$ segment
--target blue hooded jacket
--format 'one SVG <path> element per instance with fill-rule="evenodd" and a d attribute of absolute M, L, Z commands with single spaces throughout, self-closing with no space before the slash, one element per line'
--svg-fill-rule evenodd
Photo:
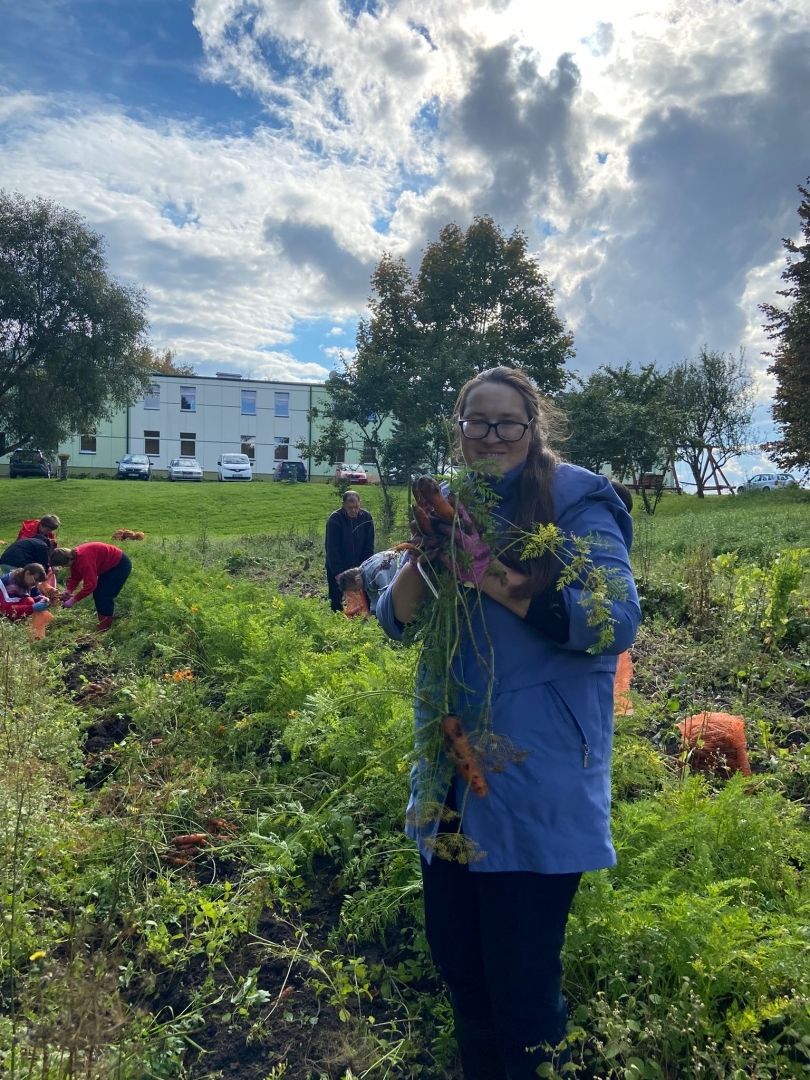
<path fill-rule="evenodd" d="M 573 584 L 557 593 L 570 612 L 568 640 L 559 645 L 492 598 L 482 595 L 472 620 L 471 637 L 459 643 L 453 675 L 464 688 L 464 700 L 458 713 L 474 730 L 487 687 L 478 657 L 484 652 L 492 656 L 491 716 L 493 733 L 506 736 L 526 755 L 523 761 L 510 762 L 501 772 L 486 772 L 490 792 L 482 798 L 471 795 L 463 779 L 455 777 L 456 806 L 463 807 L 462 830 L 483 855 L 469 866 L 474 872 L 529 871 L 551 874 L 591 871 L 616 864 L 610 833 L 610 765 L 613 730 L 613 689 L 617 656 L 631 646 L 642 614 L 629 563 L 633 521 L 607 479 L 565 462 L 557 467 L 553 487 L 556 526 L 568 535 L 594 538 L 589 557 L 597 567 L 609 567 L 626 584 L 626 597 L 611 602 L 615 638 L 605 653 L 596 656 L 586 651 L 597 642 L 598 630 L 587 625 L 588 612 L 578 601 L 580 590 Z M 513 514 L 522 464 L 492 485 L 501 500 L 495 513 L 507 521 Z M 399 640 L 403 629 L 394 616 L 390 585 L 377 602 L 376 616 L 388 636 Z M 432 860 L 431 840 L 439 829 L 436 822 L 424 826 L 408 825 L 405 832 L 417 841 L 426 860 Z M 411 810 L 415 778 L 427 762 L 417 762 L 412 772 Z"/>

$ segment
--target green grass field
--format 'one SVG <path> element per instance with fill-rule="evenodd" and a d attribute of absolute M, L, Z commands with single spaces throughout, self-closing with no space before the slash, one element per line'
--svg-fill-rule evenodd
<path fill-rule="evenodd" d="M 56 512 L 64 521 L 60 537 L 68 545 L 90 540 L 108 540 L 117 528 L 143 530 L 151 540 L 205 534 L 211 537 L 321 532 L 327 517 L 340 503 L 336 489 L 330 485 L 253 483 L 249 485 L 144 483 L 91 480 L 49 481 L 0 479 L 0 539 L 10 542 L 15 538 L 20 521 Z M 637 499 L 635 513 L 639 544 L 644 536 L 652 555 L 679 554 L 697 546 L 710 545 L 715 554 L 738 549 L 744 556 L 757 557 L 778 551 L 780 547 L 810 545 L 810 492 L 798 490 L 748 496 L 698 499 L 693 496 L 665 496 L 653 520 L 644 517 Z M 380 489 L 370 486 L 360 490 L 364 506 L 378 517 L 381 505 Z M 405 490 L 396 489 L 398 520 L 405 518 Z"/>
<path fill-rule="evenodd" d="M 0 539 L 9 543 L 16 537 L 20 521 L 55 512 L 64 522 L 59 539 L 68 545 L 93 540 L 108 541 L 114 531 L 122 527 L 145 532 L 149 540 L 187 535 L 231 536 L 321 531 L 329 514 L 341 504 L 335 487 L 324 484 L 277 484 L 256 482 L 244 485 L 210 482 L 201 484 L 160 482 L 144 483 L 103 480 L 71 480 L 64 482 L 33 479 L 1 480 L 0 485 Z M 376 516 L 381 503 L 381 492 L 371 485 L 361 491 L 362 504 Z"/>

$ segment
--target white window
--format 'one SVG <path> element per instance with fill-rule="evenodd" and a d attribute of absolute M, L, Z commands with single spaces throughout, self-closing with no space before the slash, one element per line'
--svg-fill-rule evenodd
<path fill-rule="evenodd" d="M 289 417 L 289 401 L 290 397 L 289 392 L 275 392 L 274 397 L 275 406 L 274 413 L 275 417 Z"/>
<path fill-rule="evenodd" d="M 155 430 L 144 430 L 144 449 L 146 455 L 159 457 L 160 453 L 160 432 Z"/>
<path fill-rule="evenodd" d="M 180 390 L 181 400 L 180 407 L 182 411 L 196 412 L 196 387 L 181 386 Z"/>
<path fill-rule="evenodd" d="M 80 453 L 95 454 L 97 449 L 97 441 L 95 435 L 82 435 L 80 439 Z"/>
<path fill-rule="evenodd" d="M 274 454 L 275 460 L 288 460 L 289 442 L 289 438 L 283 437 L 274 437 L 275 448 L 275 452 Z"/>
<path fill-rule="evenodd" d="M 241 414 L 245 415 L 256 416 L 256 390 L 241 390 Z"/>
<path fill-rule="evenodd" d="M 196 457 L 196 433 L 180 432 L 180 453 L 182 457 Z"/>
<path fill-rule="evenodd" d="M 154 383 L 149 392 L 144 395 L 144 409 L 151 410 L 156 410 L 160 408 L 160 386 Z"/>
<path fill-rule="evenodd" d="M 241 435 L 241 452 L 249 458 L 252 463 L 255 459 L 255 436 L 245 435 Z"/>

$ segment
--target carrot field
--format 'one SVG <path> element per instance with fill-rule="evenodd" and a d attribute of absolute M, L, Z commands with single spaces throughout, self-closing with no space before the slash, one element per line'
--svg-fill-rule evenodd
<path fill-rule="evenodd" d="M 44 642 L 30 643 L 22 627 L 0 622 L 0 1075 L 15 1080 L 215 1080 L 328 1080 L 459 1077 L 449 1006 L 430 962 L 422 926 L 418 855 L 402 833 L 412 746 L 411 696 L 417 652 L 388 642 L 376 625 L 331 614 L 324 597 L 322 525 L 338 498 L 326 485 L 179 485 L 1 480 L 0 538 L 12 540 L 19 520 L 53 511 L 63 517 L 63 540 L 107 539 L 116 528 L 144 529 L 147 540 L 127 546 L 134 565 L 113 631 L 97 639 L 86 605 L 58 613 Z M 589 1080 L 677 1080 L 810 1077 L 810 691 L 810 496 L 791 491 L 748 498 L 665 498 L 654 519 L 638 518 L 634 563 L 646 618 L 634 648 L 633 714 L 616 718 L 614 829 L 618 867 L 585 876 L 570 921 L 565 956 L 574 1075 Z M 703 709 L 743 716 L 753 776 L 692 776 L 675 725 Z"/>

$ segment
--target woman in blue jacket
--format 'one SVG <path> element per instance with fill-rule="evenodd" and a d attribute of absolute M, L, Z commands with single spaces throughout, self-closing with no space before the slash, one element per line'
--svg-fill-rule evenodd
<path fill-rule="evenodd" d="M 495 736 L 505 736 L 524 753 L 501 771 L 486 773 L 487 795 L 472 799 L 460 775 L 450 782 L 445 804 L 451 813 L 463 806 L 461 829 L 483 857 L 465 864 L 436 857 L 435 834 L 460 825 L 435 822 L 421 825 L 412 811 L 406 831 L 418 841 L 422 858 L 426 931 L 435 963 L 448 985 L 466 1080 L 528 1080 L 564 1039 L 568 1014 L 561 992 L 561 952 L 568 915 L 582 872 L 613 866 L 616 859 L 610 836 L 610 766 L 616 657 L 632 644 L 641 615 L 628 561 L 633 528 L 629 514 L 606 478 L 562 462 L 548 447 L 542 402 L 530 379 L 513 368 L 485 370 L 461 389 L 456 408 L 462 455 L 472 470 L 484 466 L 498 500 L 495 519 L 529 533 L 538 524 L 552 523 L 569 536 L 590 537 L 590 560 L 624 583 L 624 598 L 610 601 L 614 640 L 603 654 L 593 655 L 600 629 L 588 625 L 588 612 L 576 583 L 557 589 L 554 556 L 520 562 L 496 559 L 478 579 L 480 604 L 473 604 L 469 630 L 456 649 L 451 673 L 462 688 L 460 717 L 468 710 L 472 732 L 484 697 L 491 695 L 491 725 Z M 413 560 L 405 564 L 378 602 L 376 616 L 388 635 L 398 640 L 427 599 L 425 582 Z M 413 812 L 420 772 L 430 766 L 423 760 L 413 768 L 411 807 Z M 490 672 L 484 677 L 479 659 L 484 652 L 491 656 Z"/>

